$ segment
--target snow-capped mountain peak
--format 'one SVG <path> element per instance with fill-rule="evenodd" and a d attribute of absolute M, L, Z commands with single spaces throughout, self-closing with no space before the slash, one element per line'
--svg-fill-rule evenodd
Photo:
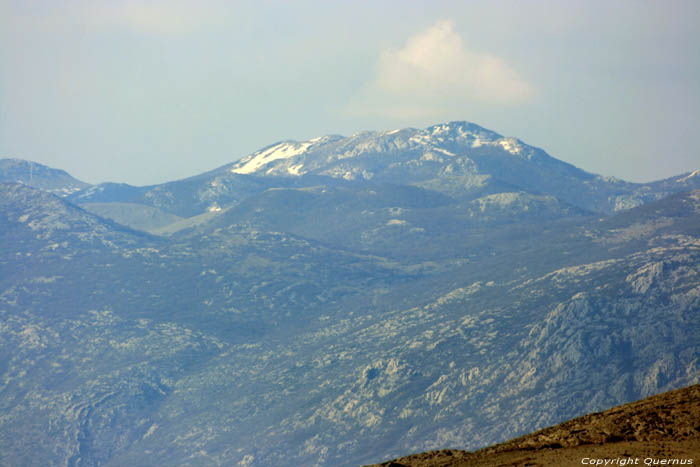
<path fill-rule="evenodd" d="M 384 162 L 396 163 L 395 158 L 417 160 L 440 160 L 440 158 L 424 158 L 425 154 L 439 154 L 443 156 L 453 157 L 457 155 L 464 156 L 469 149 L 492 147 L 524 158 L 531 152 L 531 148 L 515 138 L 505 138 L 499 134 L 469 122 L 451 122 L 434 125 L 423 130 L 413 128 L 397 129 L 382 132 L 366 131 L 356 133 L 349 137 L 335 136 L 326 136 L 300 142 L 296 141 L 285 141 L 274 144 L 252 154 L 233 164 L 230 169 L 232 173 L 268 175 L 297 176 L 312 172 L 325 173 L 331 176 L 346 178 L 355 178 L 350 172 L 332 167 L 342 160 L 369 155 L 383 155 Z M 364 166 L 359 172 L 354 168 L 348 170 L 359 173 L 364 178 L 371 177 L 374 170 Z M 366 166 L 369 161 L 363 161 Z"/>
<path fill-rule="evenodd" d="M 265 166 L 274 161 L 282 159 L 288 159 L 294 156 L 304 153 L 314 142 L 296 142 L 288 141 L 280 143 L 274 145 L 259 151 L 241 160 L 231 171 L 240 174 L 250 174 L 256 172 Z"/>

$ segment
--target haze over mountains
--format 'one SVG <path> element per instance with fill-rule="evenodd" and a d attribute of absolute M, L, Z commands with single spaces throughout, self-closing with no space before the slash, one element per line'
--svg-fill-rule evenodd
<path fill-rule="evenodd" d="M 19 465 L 357 465 L 433 448 L 478 448 L 579 415 L 700 381 L 700 171 L 642 185 L 587 173 L 523 142 L 462 121 L 428 127 L 277 143 L 223 167 L 182 180 L 146 187 L 110 183 L 88 186 L 59 171 L 19 160 L 0 160 L 0 207 L 0 356 L 0 464 Z"/>

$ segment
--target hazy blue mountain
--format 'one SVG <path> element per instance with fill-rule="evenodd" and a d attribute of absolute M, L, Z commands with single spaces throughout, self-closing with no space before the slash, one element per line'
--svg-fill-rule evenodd
<path fill-rule="evenodd" d="M 647 184 L 632 184 L 588 174 L 524 144 L 468 123 L 276 144 L 238 162 L 191 178 L 150 187 L 102 184 L 63 198 L 18 182 L 0 185 L 0 465 L 324 465 L 356 465 L 434 448 L 478 448 L 576 416 L 700 381 L 700 192 L 696 173 Z M 134 230 L 138 221 L 143 229 L 170 234 L 166 238 Z"/>
<path fill-rule="evenodd" d="M 284 141 L 264 148 L 238 161 L 199 175 L 154 186 L 136 187 L 124 184 L 103 183 L 72 194 L 70 200 L 78 204 L 115 202 L 143 204 L 183 218 L 189 218 L 208 212 L 219 212 L 273 188 L 301 189 L 321 186 L 362 189 L 366 186 L 392 185 L 417 187 L 440 193 L 462 203 L 496 194 L 515 193 L 554 197 L 564 203 L 587 211 L 609 213 L 641 205 L 676 192 L 700 189 L 700 171 L 656 182 L 640 184 L 592 174 L 552 157 L 542 150 L 528 145 L 517 138 L 506 137 L 469 122 L 452 122 L 432 126 L 423 130 L 407 129 L 382 132 L 364 132 L 348 137 L 333 135 L 300 142 Z M 135 228 L 140 225 L 138 218 L 132 223 L 121 215 L 120 220 Z"/>
<path fill-rule="evenodd" d="M 106 203 L 84 203 L 79 205 L 84 209 L 102 217 L 111 219 L 121 224 L 126 225 L 135 229 L 153 233 L 159 233 L 163 228 L 183 220 L 181 217 L 163 211 L 157 208 L 143 204 L 135 203 L 108 202 Z"/>
<path fill-rule="evenodd" d="M 137 187 L 126 184 L 105 183 L 93 186 L 85 190 L 75 193 L 69 198 L 71 202 L 80 204 L 85 203 L 103 203 L 114 202 L 140 204 L 144 204 L 181 217 L 190 217 L 208 211 L 215 211 L 220 209 L 220 205 L 234 204 L 254 193 L 262 191 L 269 187 L 252 177 L 232 175 L 221 178 L 205 174 L 200 176 L 154 186 Z"/>
<path fill-rule="evenodd" d="M 198 233 L 210 231 L 232 223 L 244 222 L 262 229 L 288 232 L 317 240 L 336 247 L 387 256 L 399 261 L 407 260 L 468 257 L 479 253 L 476 248 L 483 237 L 492 235 L 497 226 L 518 224 L 517 229 L 538 228 L 541 222 L 592 214 L 549 196 L 532 195 L 525 193 L 501 193 L 482 197 L 470 202 L 461 203 L 441 193 L 413 186 L 381 184 L 367 182 L 341 187 L 331 185 L 319 185 L 302 188 L 286 188 L 272 189 L 251 197 L 220 214 L 216 219 L 200 226 Z"/>
<path fill-rule="evenodd" d="M 90 186 L 89 184 L 76 179 L 71 176 L 65 171 L 48 167 L 38 163 L 20 159 L 0 158 L 0 183 L 16 182 L 20 182 L 32 187 L 40 189 L 62 196 L 67 196 L 75 192 Z"/>

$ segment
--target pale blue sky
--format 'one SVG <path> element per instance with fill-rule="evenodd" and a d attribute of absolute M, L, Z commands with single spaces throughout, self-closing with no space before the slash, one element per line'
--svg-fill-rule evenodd
<path fill-rule="evenodd" d="M 553 156 L 592 172 L 642 182 L 700 169 L 700 153 L 697 142 L 700 130 L 700 1 L 351 1 L 106 1 L 0 1 L 0 157 L 26 158 L 67 170 L 76 177 L 94 183 L 106 181 L 151 184 L 193 175 L 232 161 L 282 139 L 306 139 L 330 133 L 349 135 L 358 131 L 418 127 L 453 120 L 467 120 L 546 149 Z"/>

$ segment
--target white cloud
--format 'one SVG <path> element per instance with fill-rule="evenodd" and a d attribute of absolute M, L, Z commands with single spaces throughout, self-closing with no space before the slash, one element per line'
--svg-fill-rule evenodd
<path fill-rule="evenodd" d="M 502 59 L 496 56 L 469 50 L 460 36 L 455 30 L 452 21 L 441 21 L 409 38 L 403 47 L 397 50 L 390 49 L 383 51 L 379 59 L 376 76 L 365 88 L 361 97 L 349 106 L 350 113 L 368 113 L 389 116 L 418 117 L 430 117 L 438 115 L 442 109 L 475 102 L 502 105 L 516 104 L 528 100 L 533 94 L 533 87 Z"/>

